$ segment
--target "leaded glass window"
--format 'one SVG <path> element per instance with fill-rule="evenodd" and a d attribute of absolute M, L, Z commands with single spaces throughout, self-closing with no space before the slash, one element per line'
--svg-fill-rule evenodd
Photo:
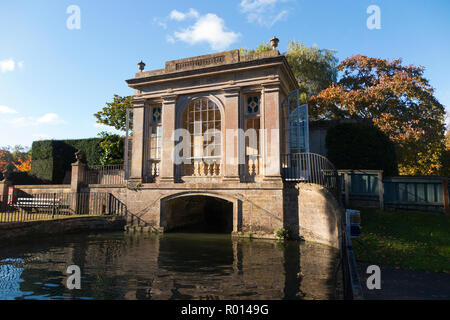
<path fill-rule="evenodd" d="M 248 96 L 247 98 L 246 109 L 246 113 L 249 115 L 254 115 L 259 114 L 260 106 L 260 101 L 259 96 Z"/>

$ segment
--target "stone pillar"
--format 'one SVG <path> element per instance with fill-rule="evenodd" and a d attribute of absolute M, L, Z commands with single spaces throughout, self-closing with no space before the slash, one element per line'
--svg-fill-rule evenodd
<path fill-rule="evenodd" d="M 345 203 L 344 203 L 346 208 L 348 208 L 350 206 L 349 199 L 350 191 L 351 187 L 349 175 L 349 172 L 345 171 L 347 172 L 344 172 L 344 183 L 345 199 Z"/>
<path fill-rule="evenodd" d="M 0 181 L 0 209 L 4 210 L 6 207 L 8 201 L 8 197 L 9 187 L 13 185 L 12 184 L 9 180 L 5 178 L 3 181 Z"/>
<path fill-rule="evenodd" d="M 246 150 L 241 150 L 239 132 L 239 116 L 240 106 L 239 102 L 240 92 L 240 87 L 230 87 L 224 89 L 225 93 L 225 102 L 224 119 L 221 120 L 225 130 L 223 130 L 225 136 L 223 139 L 224 150 L 223 161 L 223 172 L 224 180 L 233 181 L 239 181 L 239 162 L 240 158 L 245 159 L 240 153 Z"/>
<path fill-rule="evenodd" d="M 264 180 L 277 180 L 281 179 L 280 169 L 281 145 L 280 120 L 281 122 L 280 109 L 280 85 L 278 81 L 270 84 L 263 84 L 264 87 L 262 100 L 264 104 L 262 110 L 262 122 L 264 126 L 262 134 L 263 136 L 263 155 L 263 170 Z"/>
<path fill-rule="evenodd" d="M 142 182 L 143 165 L 144 127 L 144 99 L 133 99 L 133 127 L 132 150 L 131 169 L 130 180 L 136 183 Z"/>
<path fill-rule="evenodd" d="M 377 175 L 378 182 L 379 200 L 379 205 L 381 210 L 385 209 L 384 208 L 384 192 L 383 175 L 383 171 L 379 171 Z"/>
<path fill-rule="evenodd" d="M 162 97 L 163 101 L 161 122 L 162 128 L 162 136 L 161 138 L 162 142 L 161 159 L 160 178 L 162 182 L 174 182 L 174 144 L 175 118 L 176 115 L 175 110 L 177 95 L 173 94 L 169 94 Z"/>
<path fill-rule="evenodd" d="M 446 178 L 444 178 L 442 182 L 443 196 L 444 208 L 444 212 L 448 215 L 450 215 L 450 209 L 449 192 L 448 179 Z"/>
<path fill-rule="evenodd" d="M 79 191 L 81 183 L 85 182 L 83 181 L 85 176 L 86 167 L 86 164 L 83 163 L 79 161 L 76 161 L 78 162 L 72 164 L 71 185 L 71 192 L 77 193 Z"/>
<path fill-rule="evenodd" d="M 79 197 L 78 192 L 80 191 L 80 187 L 84 180 L 86 169 L 86 164 L 82 163 L 79 159 L 77 162 L 72 164 L 71 187 L 71 208 L 74 213 L 78 213 L 79 211 Z"/>

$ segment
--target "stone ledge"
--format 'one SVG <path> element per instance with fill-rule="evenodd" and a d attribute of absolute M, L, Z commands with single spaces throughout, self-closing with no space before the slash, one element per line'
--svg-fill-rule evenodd
<path fill-rule="evenodd" d="M 77 233 L 99 231 L 120 231 L 124 230 L 125 220 L 121 218 L 108 216 L 109 217 L 93 217 L 71 218 L 54 220 L 22 222 L 16 223 L 8 223 L 0 224 L 0 246 L 18 241 L 35 241 L 36 238 L 52 236 L 56 234 L 60 234 Z"/>

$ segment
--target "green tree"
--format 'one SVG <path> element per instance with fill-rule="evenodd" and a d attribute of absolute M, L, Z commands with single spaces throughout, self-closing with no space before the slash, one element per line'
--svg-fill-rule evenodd
<path fill-rule="evenodd" d="M 288 50 L 284 54 L 292 68 L 299 85 L 300 97 L 302 103 L 307 103 L 309 98 L 314 95 L 329 87 L 332 83 L 336 82 L 338 60 L 336 57 L 336 52 L 328 49 L 321 49 L 315 46 L 311 47 L 306 46 L 304 43 L 297 41 L 290 41 L 288 45 Z"/>
<path fill-rule="evenodd" d="M 441 162 L 442 166 L 441 171 L 441 175 L 446 176 L 450 176 L 450 129 L 448 129 L 445 136 L 445 142 L 446 146 L 441 156 Z"/>
<path fill-rule="evenodd" d="M 100 162 L 102 165 L 106 165 L 119 164 L 123 163 L 124 151 L 124 138 L 117 134 L 113 134 L 106 132 L 102 132 L 98 135 L 102 138 L 102 140 L 99 145 L 102 151 L 102 154 L 100 158 Z"/>
<path fill-rule="evenodd" d="M 270 44 L 266 42 L 263 41 L 257 48 L 253 49 L 241 48 L 239 49 L 241 57 L 242 56 L 256 54 L 258 54 L 264 52 L 273 50 Z"/>
<path fill-rule="evenodd" d="M 105 107 L 100 111 L 94 114 L 97 119 L 97 123 L 98 123 L 113 127 L 118 130 L 122 131 L 126 131 L 126 108 L 132 109 L 132 96 L 128 96 L 122 97 L 118 95 L 114 95 L 113 102 L 107 102 Z M 132 113 L 130 113 L 130 130 L 132 130 Z"/>
<path fill-rule="evenodd" d="M 368 118 L 390 138 L 396 145 L 400 174 L 417 175 L 440 174 L 442 165 L 440 160 L 444 149 L 444 122 L 445 110 L 434 95 L 434 91 L 427 79 L 423 76 L 424 68 L 412 65 L 404 66 L 401 59 L 392 61 L 364 56 L 356 55 L 341 62 L 337 69 L 342 73 L 339 81 L 310 99 L 310 113 L 321 119 L 343 119 L 347 118 L 362 119 Z"/>
<path fill-rule="evenodd" d="M 299 41 L 289 41 L 288 46 L 288 50 L 283 54 L 287 59 L 291 67 L 298 82 L 300 90 L 300 99 L 302 103 L 307 103 L 309 98 L 330 86 L 334 82 L 336 82 L 338 60 L 335 51 L 327 49 L 321 49 L 315 46 L 309 47 L 305 44 Z M 256 54 L 272 50 L 271 44 L 263 42 L 258 47 L 252 50 L 244 49 L 240 48 L 240 54 L 245 55 Z"/>

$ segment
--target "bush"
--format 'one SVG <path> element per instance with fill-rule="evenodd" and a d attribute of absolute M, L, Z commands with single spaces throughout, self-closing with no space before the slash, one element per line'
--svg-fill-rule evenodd
<path fill-rule="evenodd" d="M 398 174 L 398 169 L 395 145 L 381 130 L 371 124 L 361 123 L 341 123 L 329 128 L 327 132 L 326 140 L 327 156 L 337 169 L 362 169 L 383 170 L 385 175 L 391 176 Z"/>
<path fill-rule="evenodd" d="M 35 141 L 32 145 L 32 167 L 30 175 L 39 180 L 45 183 L 52 183 L 59 184 L 63 182 L 66 172 L 71 170 L 71 164 L 75 162 L 75 152 L 80 149 L 85 155 L 86 162 L 90 166 L 99 164 L 102 152 L 99 146 L 101 141 L 101 138 L 89 138 L 91 139 L 67 140 L 57 140 Z"/>

